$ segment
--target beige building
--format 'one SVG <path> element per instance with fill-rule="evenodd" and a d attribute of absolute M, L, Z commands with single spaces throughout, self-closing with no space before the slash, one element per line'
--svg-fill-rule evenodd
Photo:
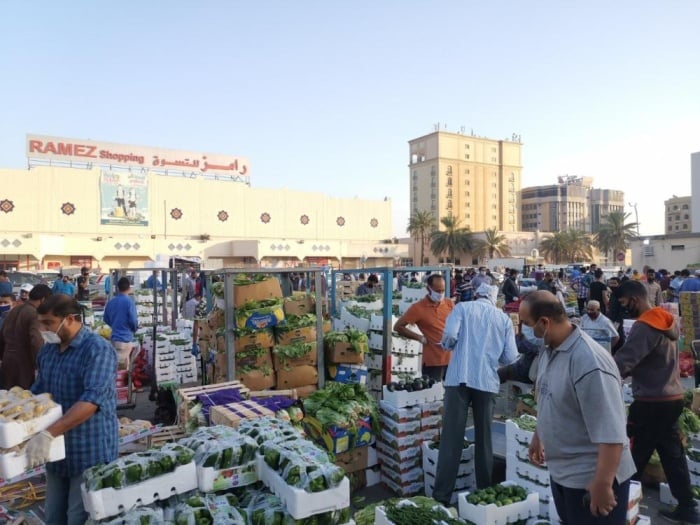
<path fill-rule="evenodd" d="M 452 216 L 458 218 L 462 227 L 468 227 L 475 232 L 495 228 L 500 231 L 515 232 L 520 229 L 520 218 L 518 196 L 521 184 L 522 160 L 522 144 L 515 134 L 512 141 L 493 139 L 443 131 L 437 131 L 409 141 L 409 166 L 411 215 L 419 211 L 431 211 L 438 225 L 441 217 Z"/>
<path fill-rule="evenodd" d="M 700 233 L 687 232 L 676 234 L 642 236 L 631 241 L 631 267 L 641 272 L 645 266 L 657 269 L 666 269 L 671 272 L 687 268 L 700 269 Z"/>
<path fill-rule="evenodd" d="M 522 229 L 528 231 L 554 232 L 573 229 L 591 233 L 597 231 L 603 217 L 614 211 L 624 211 L 624 191 L 593 188 L 593 179 L 588 177 L 567 176 L 559 177 L 558 184 L 552 185 L 523 188 L 520 194 Z"/>
<path fill-rule="evenodd" d="M 665 232 L 667 235 L 672 234 L 686 234 L 692 232 L 692 221 L 691 204 L 692 196 L 678 197 L 674 196 L 670 199 L 664 201 L 665 213 Z"/>
<path fill-rule="evenodd" d="M 166 170 L 152 167 L 149 155 L 139 156 L 133 146 L 129 161 L 121 162 L 116 149 L 107 150 L 111 164 L 98 166 L 98 161 L 86 163 L 80 167 L 57 167 L 55 163 L 23 169 L 0 169 L 0 268 L 26 270 L 88 266 L 96 268 L 140 267 L 175 256 L 201 260 L 206 268 L 253 266 L 291 267 L 301 264 L 353 268 L 392 265 L 408 255 L 408 247 L 392 241 L 391 201 L 334 198 L 320 193 L 250 187 L 240 175 L 249 176 L 247 165 L 210 160 L 209 173 L 196 169 L 190 155 L 181 162 L 165 151 L 173 168 Z M 216 174 L 216 169 L 238 171 L 237 176 Z M 146 164 L 141 169 L 128 162 Z"/>

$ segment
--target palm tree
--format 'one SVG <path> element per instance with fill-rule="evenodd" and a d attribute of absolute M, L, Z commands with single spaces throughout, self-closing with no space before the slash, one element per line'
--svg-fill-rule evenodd
<path fill-rule="evenodd" d="M 445 230 L 435 230 L 431 235 L 431 242 L 430 247 L 433 254 L 437 257 L 445 253 L 447 253 L 451 262 L 454 263 L 455 259 L 455 253 L 462 252 L 468 252 L 473 249 L 474 243 L 470 229 L 467 227 L 459 227 L 460 219 L 451 216 L 442 217 L 440 221 Z"/>
<path fill-rule="evenodd" d="M 477 241 L 475 248 L 479 255 L 484 256 L 488 256 L 489 259 L 493 259 L 495 255 L 502 257 L 510 257 L 511 251 L 508 245 L 506 236 L 499 234 L 497 228 L 492 228 L 484 231 L 485 237 L 483 240 Z"/>
<path fill-rule="evenodd" d="M 424 254 L 427 237 L 435 230 L 435 219 L 432 213 L 428 211 L 416 211 L 409 219 L 406 231 L 415 239 L 419 239 L 421 250 L 421 256 L 419 265 L 424 264 Z"/>
<path fill-rule="evenodd" d="M 590 235 L 582 231 L 570 229 L 565 231 L 557 232 L 541 241 L 539 248 L 541 253 L 546 259 L 558 264 L 569 261 L 584 260 L 588 260 L 592 259 L 592 240 Z"/>
<path fill-rule="evenodd" d="M 631 214 L 620 211 L 614 211 L 604 217 L 594 237 L 596 246 L 603 252 L 607 254 L 612 251 L 614 255 L 621 252 L 624 253 L 631 240 L 636 239 L 636 231 L 637 223 L 625 222 Z"/>

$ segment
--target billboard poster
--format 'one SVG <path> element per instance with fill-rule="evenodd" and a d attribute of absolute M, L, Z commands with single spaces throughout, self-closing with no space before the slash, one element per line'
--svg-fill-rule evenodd
<path fill-rule="evenodd" d="M 139 226 L 148 226 L 148 173 L 123 173 L 106 170 L 102 170 L 100 179 L 101 215 L 101 224 L 106 225 Z"/>

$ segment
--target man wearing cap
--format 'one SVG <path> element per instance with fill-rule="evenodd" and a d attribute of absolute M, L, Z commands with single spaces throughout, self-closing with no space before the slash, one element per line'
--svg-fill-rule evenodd
<path fill-rule="evenodd" d="M 427 280 L 427 286 L 428 294 L 422 299 L 412 304 L 409 308 L 397 321 L 394 326 L 394 330 L 404 337 L 422 342 L 423 348 L 422 374 L 439 381 L 443 381 L 450 358 L 450 354 L 443 351 L 439 344 L 448 315 L 453 311 L 454 303 L 449 299 L 445 299 L 445 281 L 441 274 L 431 274 Z M 408 328 L 409 324 L 416 325 L 422 333 L 420 334 Z"/>
<path fill-rule="evenodd" d="M 35 379 L 36 367 L 36 358 L 43 343 L 38 320 L 37 307 L 48 297 L 52 294 L 51 290 L 46 284 L 39 284 L 32 288 L 27 301 L 13 309 L 8 313 L 0 331 L 0 383 L 5 390 L 16 386 L 29 390 Z"/>
<path fill-rule="evenodd" d="M 29 296 L 29 294 L 33 288 L 33 285 L 32 285 L 28 283 L 24 283 L 20 288 L 19 300 L 24 303 L 28 300 Z"/>
<path fill-rule="evenodd" d="M 499 392 L 500 382 L 497 371 L 500 365 L 507 365 L 517 360 L 518 354 L 512 321 L 508 315 L 494 306 L 497 287 L 483 284 L 475 291 L 476 301 L 458 303 L 447 318 L 441 342 L 442 346 L 453 355 L 448 367 L 445 382 L 443 425 L 433 497 L 438 501 L 449 505 L 454 490 L 459 464 L 455 459 L 460 457 L 462 451 L 469 407 L 472 409 L 475 432 L 476 482 L 479 489 L 492 486 L 493 454 L 491 436 L 491 426 L 495 399 Z"/>

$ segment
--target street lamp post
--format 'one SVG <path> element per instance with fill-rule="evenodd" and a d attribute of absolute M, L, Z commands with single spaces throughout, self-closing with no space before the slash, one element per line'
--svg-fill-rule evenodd
<path fill-rule="evenodd" d="M 637 203 L 628 203 L 629 206 L 633 208 L 635 213 L 636 229 L 637 237 L 641 236 L 640 235 L 639 230 L 639 223 L 638 214 Z"/>

